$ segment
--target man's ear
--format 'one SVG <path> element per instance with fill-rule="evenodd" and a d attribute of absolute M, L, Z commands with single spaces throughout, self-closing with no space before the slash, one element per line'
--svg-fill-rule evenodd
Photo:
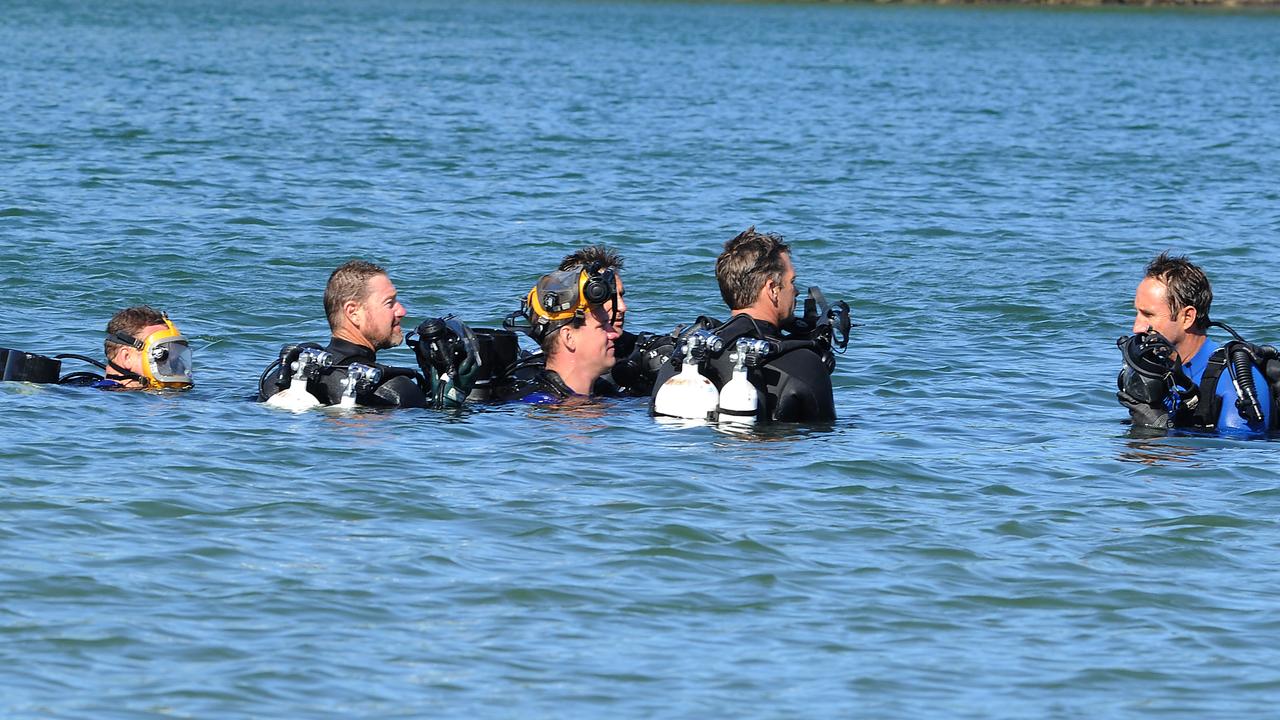
<path fill-rule="evenodd" d="M 1179 313 L 1179 323 L 1184 332 L 1195 326 L 1198 316 L 1196 309 L 1190 305 L 1181 309 Z"/>
<path fill-rule="evenodd" d="M 566 325 L 561 331 L 562 344 L 563 344 L 565 350 L 572 352 L 576 350 L 576 335 L 570 325 Z"/>
<path fill-rule="evenodd" d="M 343 303 L 342 310 L 343 316 L 353 327 L 360 328 L 363 322 L 364 309 L 362 304 L 353 300 L 349 300 Z"/>

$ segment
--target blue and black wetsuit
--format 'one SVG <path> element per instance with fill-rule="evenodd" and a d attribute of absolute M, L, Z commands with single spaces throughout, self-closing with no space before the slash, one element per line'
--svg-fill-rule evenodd
<path fill-rule="evenodd" d="M 1221 369 L 1212 398 L 1219 407 L 1216 419 L 1216 430 L 1230 433 L 1264 432 L 1271 424 L 1271 393 L 1263 374 L 1254 366 L 1251 371 L 1259 402 L 1264 416 L 1262 423 L 1251 423 L 1241 416 L 1236 404 L 1238 395 L 1235 385 L 1235 371 L 1229 362 Z M 1212 359 L 1221 346 L 1207 337 L 1201 348 L 1183 367 L 1184 371 L 1191 380 L 1199 385 L 1204 377 Z M 1181 420 L 1176 398 L 1170 398 L 1168 403 L 1175 419 L 1175 426 L 1184 427 L 1188 424 Z M 1202 403 L 1211 396 L 1206 393 L 1202 393 Z"/>

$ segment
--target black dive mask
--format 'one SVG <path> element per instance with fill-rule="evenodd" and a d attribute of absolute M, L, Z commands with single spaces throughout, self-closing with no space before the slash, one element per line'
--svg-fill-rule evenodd
<path fill-rule="evenodd" d="M 1117 380 L 1118 389 L 1138 401 L 1152 406 L 1161 405 L 1170 393 L 1177 393 L 1184 401 L 1195 396 L 1198 389 L 1181 368 L 1174 346 L 1158 332 L 1150 329 L 1145 332 L 1119 338 L 1116 343 L 1122 354 L 1123 366 Z"/>

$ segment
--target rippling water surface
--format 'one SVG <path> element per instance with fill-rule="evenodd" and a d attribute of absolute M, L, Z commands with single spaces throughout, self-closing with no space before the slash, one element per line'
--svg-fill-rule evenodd
<path fill-rule="evenodd" d="M 1141 266 L 1163 248 L 1192 253 L 1215 280 L 1215 314 L 1257 340 L 1280 340 L 1273 274 L 1280 223 L 1279 16 L 1187 13 L 583 2 L 17 2 L 0 14 L 0 279 L 0 345 L 40 352 L 100 353 L 101 329 L 115 308 L 146 301 L 166 308 L 197 346 L 198 387 L 180 398 L 4 384 L 0 420 L 0 714 L 9 717 L 1238 717 L 1271 715 L 1280 696 L 1280 622 L 1275 615 L 1280 504 L 1273 442 L 1205 438 L 1131 439 L 1111 388 Z M 331 268 L 354 255 L 387 264 L 410 314 L 406 325 L 445 311 L 490 326 L 566 251 L 601 240 L 624 250 L 631 329 L 662 329 L 722 311 L 711 268 L 721 243 L 751 223 L 790 239 L 802 281 L 849 300 L 862 324 L 834 378 L 840 422 L 832 429 L 781 428 L 744 437 L 655 424 L 639 400 L 568 410 L 521 407 L 294 417 L 248 402 L 258 373 L 283 342 L 325 337 L 321 288 Z"/>

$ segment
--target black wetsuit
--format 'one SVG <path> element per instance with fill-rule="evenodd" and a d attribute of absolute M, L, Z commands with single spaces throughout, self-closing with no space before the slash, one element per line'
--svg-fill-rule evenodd
<path fill-rule="evenodd" d="M 375 351 L 368 347 L 334 337 L 324 349 L 333 356 L 334 364 L 332 368 L 327 368 L 315 379 L 308 382 L 307 390 L 325 405 L 336 405 L 343 396 L 343 382 L 347 376 L 345 369 L 350 364 L 357 363 L 377 368 L 383 373 L 380 382 L 373 390 L 357 394 L 356 401 L 359 405 L 371 407 L 429 407 L 428 393 L 424 391 L 426 382 L 417 370 L 377 363 Z M 266 400 L 267 388 L 277 388 L 276 381 L 283 370 L 277 369 L 267 380 L 260 391 L 259 400 Z"/>
<path fill-rule="evenodd" d="M 592 388 L 592 396 L 616 398 L 627 397 L 647 397 L 651 393 L 653 385 L 653 375 L 646 377 L 641 371 L 629 368 L 630 372 L 624 372 L 622 366 L 635 352 L 638 335 L 624 331 L 614 343 L 614 350 L 616 363 L 614 369 L 598 378 Z M 506 377 L 496 383 L 500 388 L 493 393 L 496 399 L 510 398 L 510 394 L 523 385 L 533 381 L 545 366 L 545 356 L 540 352 L 525 355 L 514 365 Z"/>
<path fill-rule="evenodd" d="M 836 419 L 829 364 L 814 348 L 790 341 L 791 348 L 770 359 L 761 367 L 748 369 L 748 378 L 759 391 L 764 400 L 763 412 L 760 419 L 781 422 L 830 422 Z M 724 342 L 723 351 L 709 357 L 700 370 L 719 390 L 732 376 L 734 364 L 731 358 L 737 339 L 744 337 L 782 342 L 786 339 L 775 325 L 740 314 L 714 331 Z M 667 379 L 676 374 L 677 369 L 668 361 L 659 372 L 651 402 L 651 411 L 657 391 Z"/>
<path fill-rule="evenodd" d="M 493 399 L 498 402 L 520 402 L 532 404 L 553 404 L 558 403 L 577 394 L 563 381 L 559 374 L 542 366 L 535 370 L 526 365 L 526 372 L 520 373 L 521 377 L 516 378 Z"/>

